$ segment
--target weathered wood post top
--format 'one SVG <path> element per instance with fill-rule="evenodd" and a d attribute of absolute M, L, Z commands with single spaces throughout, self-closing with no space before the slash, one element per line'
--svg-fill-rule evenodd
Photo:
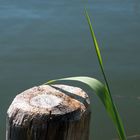
<path fill-rule="evenodd" d="M 17 95 L 10 106 L 7 112 L 7 121 L 6 140 L 89 140 L 89 124 L 90 118 L 89 99 L 88 95 L 81 89 L 77 87 L 70 86 L 64 85 L 60 85 L 43 85 L 31 88 Z"/>

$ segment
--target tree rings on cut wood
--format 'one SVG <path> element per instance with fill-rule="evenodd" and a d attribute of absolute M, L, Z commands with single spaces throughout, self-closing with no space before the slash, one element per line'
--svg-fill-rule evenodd
<path fill-rule="evenodd" d="M 16 96 L 9 108 L 7 112 L 7 127 L 6 140 L 89 140 L 89 127 L 90 117 L 89 102 L 89 98 L 87 94 L 80 88 L 66 85 L 60 85 L 43 85 L 29 89 Z"/>

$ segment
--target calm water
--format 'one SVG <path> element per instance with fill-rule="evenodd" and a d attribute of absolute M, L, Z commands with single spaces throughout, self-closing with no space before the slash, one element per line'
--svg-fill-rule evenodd
<path fill-rule="evenodd" d="M 5 140 L 5 118 L 7 109 L 14 97 L 22 91 L 36 85 L 39 85 L 50 79 L 58 78 L 67 76 L 86 75 L 92 76 L 102 80 L 95 53 L 90 47 L 92 44 L 88 27 L 83 12 L 84 3 L 79 0 L 47 0 L 31 0 L 27 1 L 15 0 L 12 1 L 0 0 L 0 90 L 0 140 Z M 136 140 L 140 139 L 140 94 L 139 90 L 140 78 L 140 0 L 95 0 L 93 1 L 89 1 L 87 6 L 93 22 L 94 20 L 94 28 L 99 42 L 104 60 L 107 75 L 110 80 L 111 89 L 113 93 L 113 96 L 117 104 L 126 128 L 127 134 L 131 140 Z M 91 100 L 92 113 L 91 128 L 91 140 L 112 140 L 117 137 L 116 132 L 105 111 L 98 99 L 88 90 Z"/>

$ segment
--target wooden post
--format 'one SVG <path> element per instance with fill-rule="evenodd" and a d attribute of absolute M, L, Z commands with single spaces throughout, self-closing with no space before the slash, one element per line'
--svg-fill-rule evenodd
<path fill-rule="evenodd" d="M 90 119 L 89 100 L 88 96 L 82 89 L 75 87 L 64 85 L 57 85 L 59 84 L 50 86 L 48 85 L 43 85 L 29 89 L 16 96 L 9 108 L 7 112 L 7 121 L 6 140 L 89 140 L 89 125 Z"/>

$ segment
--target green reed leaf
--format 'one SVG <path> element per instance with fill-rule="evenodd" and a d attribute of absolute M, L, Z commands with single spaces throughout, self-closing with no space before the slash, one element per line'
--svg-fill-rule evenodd
<path fill-rule="evenodd" d="M 85 7 L 85 14 L 89 27 L 91 34 L 92 39 L 93 41 L 97 56 L 98 60 L 101 70 L 102 73 L 105 81 L 108 89 L 110 93 L 109 85 L 105 74 L 103 63 L 101 54 L 97 40 L 93 29 L 89 15 Z"/>
<path fill-rule="evenodd" d="M 89 15 L 86 9 L 85 7 L 85 15 L 90 29 L 91 35 L 93 41 L 97 56 L 98 60 L 101 70 L 103 76 L 105 81 L 107 93 L 108 93 L 108 97 L 110 100 L 111 104 L 108 105 L 111 105 L 111 109 L 112 111 L 111 116 L 117 129 L 120 140 L 126 140 L 126 136 L 124 128 L 120 117 L 116 107 L 113 101 L 110 90 L 107 78 L 105 73 L 102 59 L 100 51 L 96 37 L 91 23 Z"/>
<path fill-rule="evenodd" d="M 107 112 L 111 118 L 118 132 L 118 134 L 120 138 L 120 140 L 126 140 L 126 138 L 124 130 L 123 125 L 119 116 L 118 112 L 114 103 L 110 97 L 110 95 L 108 91 L 107 87 L 98 80 L 94 78 L 84 76 L 80 76 L 78 77 L 71 77 L 59 79 L 49 81 L 46 83 L 44 84 L 52 84 L 56 82 L 67 80 L 69 80 L 78 81 L 83 83 L 89 86 L 99 98 L 103 104 Z"/>

